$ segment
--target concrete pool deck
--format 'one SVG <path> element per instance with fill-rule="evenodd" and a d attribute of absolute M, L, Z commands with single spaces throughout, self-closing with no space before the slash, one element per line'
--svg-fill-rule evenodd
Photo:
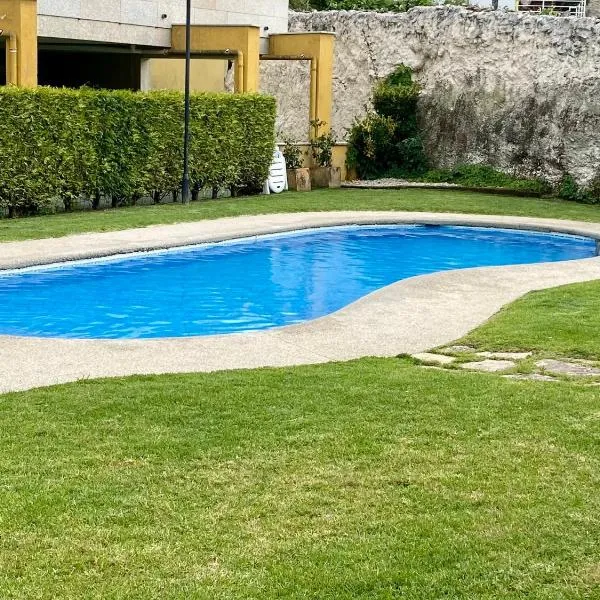
<path fill-rule="evenodd" d="M 74 340 L 0 336 L 0 393 L 90 378 L 131 375 L 211 371 L 240 368 L 272 367 L 322 363 L 371 356 L 393 356 L 403 353 L 414 353 L 452 342 L 486 320 L 506 304 L 531 291 L 572 283 L 600 279 L 600 257 L 561 262 L 499 267 L 485 267 L 443 272 L 406 279 L 372 293 L 335 313 L 306 323 L 264 331 L 200 337 L 139 340 Z M 435 213 L 348 211 L 247 216 L 113 232 L 76 235 L 67 237 L 0 244 L 0 270 L 147 250 L 334 225 L 412 223 L 499 227 L 568 233 L 600 239 L 600 224 L 539 218 Z"/>

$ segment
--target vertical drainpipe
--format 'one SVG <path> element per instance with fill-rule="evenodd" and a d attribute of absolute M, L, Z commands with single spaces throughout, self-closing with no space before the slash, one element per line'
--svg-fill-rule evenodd
<path fill-rule="evenodd" d="M 6 32 L 2 32 L 1 37 L 7 38 L 6 51 L 6 83 L 9 85 L 19 85 L 18 62 L 18 54 L 17 37 L 14 33 Z"/>
<path fill-rule="evenodd" d="M 242 93 L 246 91 L 245 76 L 245 66 L 244 55 L 242 51 L 237 51 L 237 57 L 235 62 L 237 71 L 238 89 L 236 89 L 236 93 Z"/>
<path fill-rule="evenodd" d="M 318 114 L 318 109 L 317 105 L 318 97 L 318 59 L 313 57 L 310 62 L 310 104 L 309 115 L 310 121 L 316 121 Z M 318 132 L 311 125 L 310 130 L 309 139 L 312 139 L 318 135 Z"/>

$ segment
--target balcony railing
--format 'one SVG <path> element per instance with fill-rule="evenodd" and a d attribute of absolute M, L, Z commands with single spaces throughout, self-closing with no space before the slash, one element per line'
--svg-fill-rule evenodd
<path fill-rule="evenodd" d="M 516 10 L 522 12 L 531 12 L 555 16 L 572 17 L 582 17 L 586 16 L 586 0 L 517 0 L 516 6 Z"/>

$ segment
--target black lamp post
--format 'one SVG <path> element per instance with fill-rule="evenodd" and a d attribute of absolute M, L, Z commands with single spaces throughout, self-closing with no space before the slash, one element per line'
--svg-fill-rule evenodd
<path fill-rule="evenodd" d="M 190 201 L 189 159 L 190 131 L 190 78 L 191 56 L 191 0 L 186 0 L 186 45 L 185 68 L 185 97 L 184 102 L 185 106 L 184 115 L 184 158 L 182 188 L 182 202 L 187 205 Z"/>

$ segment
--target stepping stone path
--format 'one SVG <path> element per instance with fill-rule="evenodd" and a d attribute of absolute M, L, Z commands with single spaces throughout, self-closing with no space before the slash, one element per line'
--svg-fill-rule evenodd
<path fill-rule="evenodd" d="M 537 367 L 553 373 L 571 376 L 581 377 L 600 376 L 600 368 L 584 364 L 551 359 L 543 359 L 535 363 Z"/>
<path fill-rule="evenodd" d="M 504 375 L 503 377 L 505 378 L 519 380 L 544 381 L 553 381 L 555 382 L 560 380 L 552 376 L 535 373 L 531 373 L 529 374 L 518 374 Z"/>
<path fill-rule="evenodd" d="M 441 354 L 427 353 L 418 353 L 411 356 L 420 361 L 428 363 L 433 363 L 443 365 L 452 364 L 457 358 Z"/>
<path fill-rule="evenodd" d="M 442 349 L 443 352 L 458 353 L 473 353 L 475 352 L 475 348 L 469 346 L 463 345 L 455 345 L 447 347 L 446 347 Z"/>
<path fill-rule="evenodd" d="M 430 365 L 424 368 L 432 368 L 441 369 L 455 363 L 462 369 L 490 373 L 500 373 L 514 368 L 523 361 L 533 356 L 534 352 L 506 352 L 476 351 L 474 347 L 463 345 L 454 345 L 440 349 L 439 353 L 425 352 L 412 355 L 414 359 Z M 504 374 L 503 377 L 516 380 L 543 381 L 562 381 L 557 375 L 576 377 L 600 377 L 600 367 L 597 362 L 586 360 L 568 359 L 564 360 L 550 359 L 543 359 L 535 362 L 535 366 L 544 372 Z M 465 354 L 480 356 L 483 360 L 460 363 L 455 362 L 461 360 L 460 353 L 465 360 Z M 600 385 L 600 382 L 595 382 L 588 385 Z"/>
<path fill-rule="evenodd" d="M 493 372 L 505 371 L 516 366 L 515 362 L 508 360 L 499 360 L 488 359 L 481 361 L 464 363 L 460 365 L 461 368 L 466 369 L 492 373 Z"/>
<path fill-rule="evenodd" d="M 529 358 L 534 353 L 530 352 L 489 352 L 476 352 L 477 356 L 480 356 L 486 358 L 498 359 L 511 360 L 523 360 Z"/>

